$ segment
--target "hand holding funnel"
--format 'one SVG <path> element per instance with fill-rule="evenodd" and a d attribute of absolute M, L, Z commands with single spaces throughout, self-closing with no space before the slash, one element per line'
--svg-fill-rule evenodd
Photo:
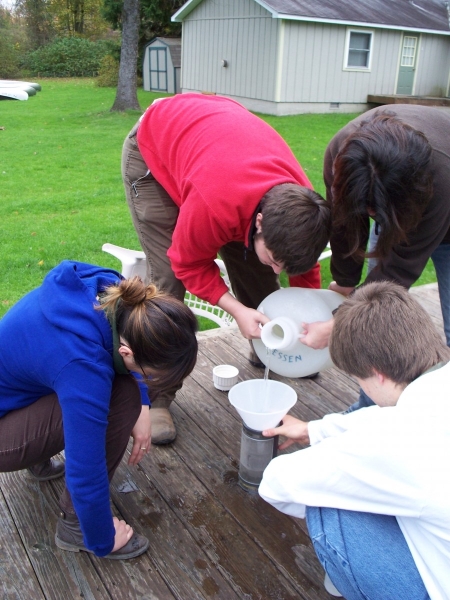
<path fill-rule="evenodd" d="M 262 430 L 276 427 L 297 400 L 297 395 L 293 388 L 280 382 L 269 380 L 257 379 L 245 381 L 234 386 L 229 393 L 229 401 L 237 410 L 244 422 L 242 431 L 239 472 L 239 484 L 242 488 L 251 493 L 256 493 L 265 468 L 276 455 L 278 446 L 277 436 L 267 438 L 262 435 Z"/>

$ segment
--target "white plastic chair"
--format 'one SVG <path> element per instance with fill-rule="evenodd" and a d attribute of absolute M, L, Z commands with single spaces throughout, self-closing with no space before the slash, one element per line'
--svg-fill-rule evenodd
<path fill-rule="evenodd" d="M 146 257 L 144 251 L 137 251 L 107 243 L 102 245 L 102 250 L 118 258 L 122 262 L 121 273 L 125 278 L 129 278 L 138 275 L 144 280 L 146 276 Z M 190 293 L 186 291 L 184 302 L 195 314 L 209 319 L 222 328 L 226 328 L 234 325 L 234 318 L 218 306 L 214 306 Z M 224 264 L 222 260 L 216 259 L 216 263 L 227 286 L 230 287 L 228 275 Z"/>
<path fill-rule="evenodd" d="M 332 252 L 329 246 L 327 246 L 323 252 L 321 254 L 318 260 L 320 263 L 320 261 L 325 259 L 331 257 L 332 253 Z"/>
<path fill-rule="evenodd" d="M 129 278 L 138 275 L 144 280 L 146 276 L 146 257 L 144 252 L 129 249 L 108 243 L 102 245 L 102 250 L 118 258 L 122 262 L 121 273 L 125 278 Z M 196 315 L 208 318 L 222 328 L 226 328 L 232 326 L 235 322 L 233 317 L 217 306 L 213 306 L 207 302 L 186 291 L 185 298 L 185 303 Z M 222 260 L 216 259 L 215 261 L 219 268 L 224 281 L 230 290 L 230 284 L 228 274 L 225 266 Z M 331 256 L 331 251 L 328 246 L 319 258 L 319 261 Z"/>

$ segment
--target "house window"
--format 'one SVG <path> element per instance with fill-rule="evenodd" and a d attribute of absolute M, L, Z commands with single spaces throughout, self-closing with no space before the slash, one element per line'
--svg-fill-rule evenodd
<path fill-rule="evenodd" d="M 404 36 L 403 40 L 403 44 L 401 60 L 401 67 L 414 67 L 415 61 L 415 57 L 417 42 L 417 37 Z"/>
<path fill-rule="evenodd" d="M 361 70 L 369 70 L 371 62 L 371 54 L 373 33 L 369 31 L 355 30 L 347 30 L 346 50 L 344 64 L 344 69 Z"/>

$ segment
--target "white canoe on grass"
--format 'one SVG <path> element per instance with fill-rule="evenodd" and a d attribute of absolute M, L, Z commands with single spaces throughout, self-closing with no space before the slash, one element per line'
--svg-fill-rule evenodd
<path fill-rule="evenodd" d="M 4 80 L 0 79 L 0 87 L 29 87 L 33 88 L 37 91 L 41 91 L 41 85 L 37 83 L 12 80 Z"/>
<path fill-rule="evenodd" d="M 29 96 L 26 91 L 18 88 L 8 87 L 3 88 L 0 84 L 0 100 L 8 98 L 18 100 L 27 100 Z"/>
<path fill-rule="evenodd" d="M 0 80 L 0 99 L 7 99 L 5 98 L 20 100 L 27 100 L 29 96 L 36 95 L 37 91 L 41 90 L 41 86 L 36 83 L 26 82 L 10 80 Z"/>

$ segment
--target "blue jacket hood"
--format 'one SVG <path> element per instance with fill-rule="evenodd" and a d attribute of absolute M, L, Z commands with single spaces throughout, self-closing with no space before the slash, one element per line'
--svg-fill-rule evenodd
<path fill-rule="evenodd" d="M 43 314 L 49 322 L 63 330 L 79 334 L 80 330 L 87 333 L 94 326 L 92 308 L 96 302 L 96 296 L 109 286 L 118 282 L 122 277 L 118 272 L 114 270 L 79 262 L 66 260 L 49 272 L 45 278 L 39 290 L 39 303 Z M 96 311 L 98 315 L 97 326 L 100 325 L 105 341 L 110 338 L 110 328 L 103 311 Z"/>

